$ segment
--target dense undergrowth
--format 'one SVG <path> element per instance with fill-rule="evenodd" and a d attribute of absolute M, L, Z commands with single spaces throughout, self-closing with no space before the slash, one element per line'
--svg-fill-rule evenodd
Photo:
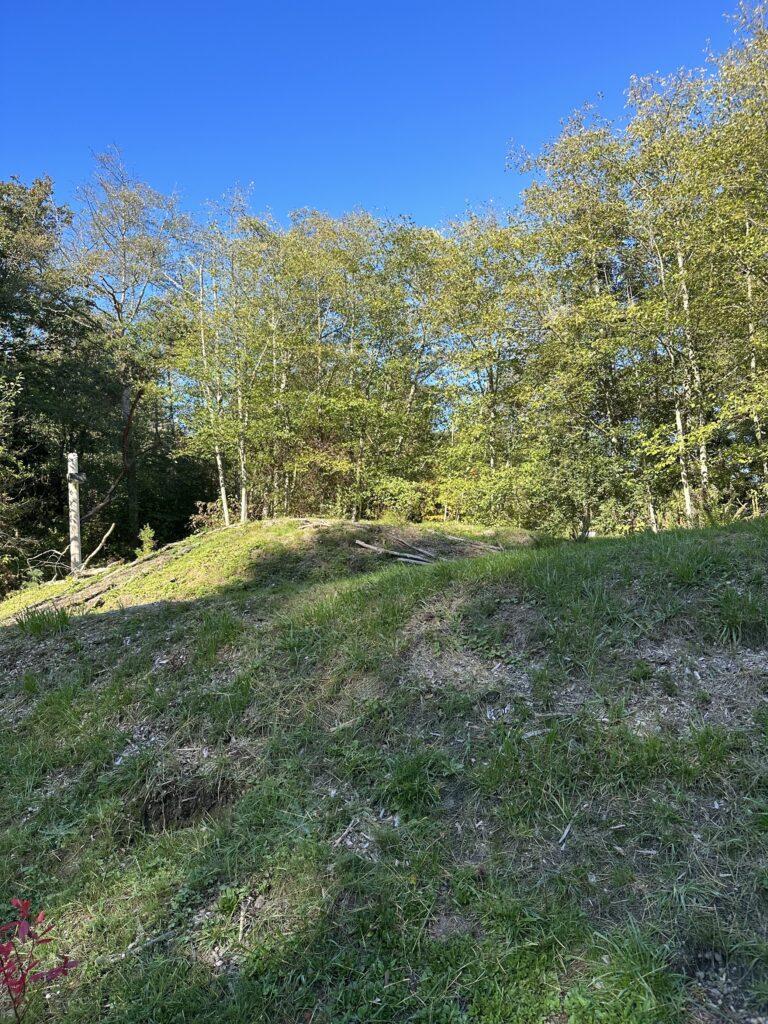
<path fill-rule="evenodd" d="M 455 544 L 458 555 L 427 566 L 393 565 L 352 544 L 358 535 L 396 546 L 396 537 L 452 555 L 440 531 L 287 521 L 207 534 L 143 563 L 144 569 L 79 606 L 74 598 L 94 581 L 23 590 L 0 606 L 0 765 L 0 897 L 29 896 L 55 914 L 63 947 L 83 964 L 30 1018 L 90 1022 L 478 1022 L 485 1024 L 656 1024 L 762 1020 L 768 995 L 766 831 L 768 820 L 768 526 L 762 522 L 724 529 L 550 546 L 525 544 L 522 535 L 496 534 L 502 553 Z"/>

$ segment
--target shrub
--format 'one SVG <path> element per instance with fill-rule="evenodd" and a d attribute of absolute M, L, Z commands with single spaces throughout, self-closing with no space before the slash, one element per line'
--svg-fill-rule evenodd
<path fill-rule="evenodd" d="M 398 477 L 381 477 L 371 486 L 368 500 L 370 511 L 374 518 L 382 518 L 387 521 L 398 523 L 420 521 L 424 516 L 428 502 L 429 485 L 415 482 Z"/>
<path fill-rule="evenodd" d="M 219 500 L 208 502 L 200 501 L 195 503 L 196 512 L 190 517 L 189 524 L 190 530 L 195 533 L 201 532 L 206 530 L 221 528 L 225 526 L 222 503 L 220 499 Z"/>
<path fill-rule="evenodd" d="M 49 934 L 54 926 L 50 924 L 40 930 L 47 915 L 42 910 L 31 920 L 31 901 L 16 899 L 10 900 L 17 913 L 15 918 L 0 927 L 0 991 L 4 989 L 12 1010 L 15 1021 L 20 1023 L 26 1011 L 26 1002 L 30 986 L 56 980 L 78 966 L 78 962 L 63 955 L 57 965 L 46 969 L 40 969 L 42 963 L 38 957 L 39 948 L 52 941 Z"/>
<path fill-rule="evenodd" d="M 145 524 L 141 529 L 139 533 L 140 546 L 135 549 L 135 553 L 137 557 L 142 557 L 151 553 L 155 550 L 156 546 L 155 532 L 149 524 Z"/>

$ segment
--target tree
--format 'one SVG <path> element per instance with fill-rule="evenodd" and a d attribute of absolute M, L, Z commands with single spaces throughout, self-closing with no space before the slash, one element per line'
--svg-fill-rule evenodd
<path fill-rule="evenodd" d="M 128 526 L 132 535 L 138 534 L 139 517 L 135 420 L 138 406 L 157 375 L 159 359 L 163 356 L 150 330 L 153 299 L 168 285 L 168 274 L 173 244 L 186 225 L 177 213 L 175 201 L 158 193 L 128 173 L 117 150 L 98 156 L 93 181 L 80 190 L 81 212 L 75 221 L 67 250 L 69 271 L 89 306 L 81 321 L 84 328 L 99 333 L 115 362 L 120 388 L 120 405 L 123 424 L 118 481 L 125 480 L 128 497 Z"/>

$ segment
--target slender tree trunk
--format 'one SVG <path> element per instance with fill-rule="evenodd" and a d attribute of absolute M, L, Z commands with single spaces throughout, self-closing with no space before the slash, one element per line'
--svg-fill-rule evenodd
<path fill-rule="evenodd" d="M 228 499 L 227 494 L 223 458 L 218 442 L 215 442 L 215 461 L 217 469 L 218 483 L 224 521 L 225 526 L 229 527 L 231 523 Z"/>
<path fill-rule="evenodd" d="M 706 421 L 703 397 L 703 392 L 700 368 L 694 346 L 690 318 L 690 297 L 688 289 L 684 257 L 680 246 L 677 242 L 676 249 L 677 262 L 680 274 L 682 302 L 685 321 L 685 333 L 687 353 L 690 370 L 693 380 L 693 387 L 696 403 L 698 425 L 702 433 Z M 701 435 L 698 447 L 698 454 L 700 477 L 700 486 L 702 506 L 705 510 L 709 503 L 709 473 L 708 454 L 706 440 Z"/>
<path fill-rule="evenodd" d="M 126 472 L 125 476 L 128 501 L 128 523 L 131 535 L 137 536 L 139 529 L 139 509 L 136 464 L 137 458 L 135 436 L 135 430 L 131 424 L 131 415 L 132 405 L 130 385 L 123 385 L 121 399 L 121 408 L 124 426 L 127 432 L 126 445 L 124 455 L 126 462 Z"/>
<path fill-rule="evenodd" d="M 244 407 L 241 385 L 238 384 L 237 395 L 238 429 L 238 439 L 237 444 L 240 487 L 240 523 L 245 524 L 248 520 L 248 482 L 246 440 L 245 434 L 248 419 L 247 412 Z"/>
<path fill-rule="evenodd" d="M 756 329 L 753 316 L 753 278 L 751 266 L 747 269 L 746 282 L 746 292 L 748 311 L 748 340 L 750 356 L 750 376 L 752 387 L 752 417 L 756 445 L 758 449 L 762 471 L 762 481 L 764 487 L 768 481 L 768 458 L 765 453 L 762 424 L 755 400 L 756 387 L 758 371 L 756 337 Z M 748 239 L 750 231 L 750 224 L 748 219 L 746 225 L 746 234 Z"/>
<path fill-rule="evenodd" d="M 653 498 L 649 489 L 648 494 L 648 504 L 649 520 L 651 529 L 654 534 L 658 533 L 658 522 L 657 515 Z"/>
<path fill-rule="evenodd" d="M 203 393 L 214 440 L 214 454 L 223 516 L 225 527 L 229 527 L 231 523 L 228 499 L 227 495 L 224 462 L 218 437 L 217 424 L 217 416 L 221 403 L 220 389 L 216 387 L 215 404 L 210 382 L 211 370 L 208 353 L 207 335 L 205 325 L 204 279 L 203 266 L 201 262 L 198 275 L 199 291 L 199 331 L 202 361 L 205 378 L 203 385 Z"/>
<path fill-rule="evenodd" d="M 694 525 L 694 512 L 691 489 L 688 471 L 687 456 L 685 445 L 685 435 L 684 422 L 680 403 L 676 399 L 675 406 L 675 412 L 679 455 L 680 477 L 683 491 L 686 517 L 689 527 Z"/>
<path fill-rule="evenodd" d="M 238 456 L 240 487 L 240 523 L 243 524 L 248 521 L 248 498 L 247 475 L 247 466 L 245 440 L 244 436 L 241 432 L 238 438 Z"/>
<path fill-rule="evenodd" d="M 272 468 L 272 480 L 270 504 L 270 510 L 273 515 L 277 515 L 277 511 L 279 507 L 279 472 L 278 467 L 275 463 Z"/>

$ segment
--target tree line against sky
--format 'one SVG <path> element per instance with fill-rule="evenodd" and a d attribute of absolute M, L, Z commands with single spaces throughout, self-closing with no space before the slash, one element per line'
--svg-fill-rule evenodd
<path fill-rule="evenodd" d="M 472 213 L 440 230 L 358 211 L 338 218 L 303 209 L 285 225 L 250 212 L 248 195 L 236 190 L 200 221 L 126 171 L 117 152 L 101 157 L 73 212 L 58 204 L 51 180 L 0 183 L 0 543 L 6 584 L 50 566 L 66 543 L 65 454 L 76 450 L 87 476 L 83 499 L 85 538 L 93 544 L 114 521 L 114 543 L 127 551 L 147 522 L 162 541 L 180 536 L 192 521 L 223 524 L 283 515 L 467 519 L 482 523 L 508 523 L 570 536 L 689 526 L 764 512 L 768 507 L 768 38 L 761 9 L 742 10 L 732 47 L 699 69 L 631 81 L 626 120 L 614 125 L 589 108 L 567 119 L 558 138 L 537 155 L 519 158 L 532 180 L 514 214 Z"/>

